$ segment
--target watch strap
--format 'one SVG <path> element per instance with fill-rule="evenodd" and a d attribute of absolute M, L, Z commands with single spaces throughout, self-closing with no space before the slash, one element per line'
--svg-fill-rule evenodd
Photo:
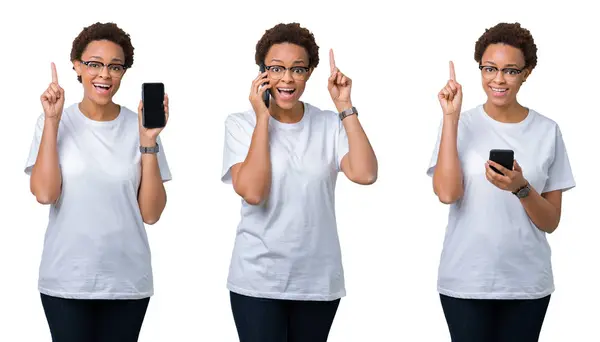
<path fill-rule="evenodd" d="M 344 110 L 343 111 L 339 113 L 339 117 L 341 121 L 342 120 L 349 116 L 354 115 L 358 115 L 357 109 L 355 107 L 351 107 L 351 108 Z"/>
<path fill-rule="evenodd" d="M 160 150 L 158 143 L 153 147 L 150 147 L 140 146 L 140 152 L 143 154 L 155 154 L 159 152 Z"/>

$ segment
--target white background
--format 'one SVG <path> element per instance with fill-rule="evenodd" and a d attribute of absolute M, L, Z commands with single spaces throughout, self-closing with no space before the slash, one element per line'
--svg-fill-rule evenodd
<path fill-rule="evenodd" d="M 454 59 L 458 80 L 464 87 L 463 111 L 485 101 L 473 52 L 475 42 L 485 29 L 501 21 L 518 22 L 532 31 L 539 49 L 539 64 L 520 92 L 519 101 L 560 123 L 578 186 L 564 195 L 562 225 L 550 236 L 557 290 L 553 295 L 540 341 L 598 341 L 597 322 L 600 225 L 598 221 L 598 128 L 600 124 L 598 105 L 598 39 L 597 12 L 572 0 L 558 6 L 541 2 L 507 1 L 499 2 L 411 1 L 409 6 L 368 0 L 353 5 L 345 1 L 243 1 L 188 5 L 178 1 L 153 2 L 75 1 L 20 2 L 11 9 L 3 5 L 0 31 L 2 37 L 0 93 L 3 97 L 1 142 L 2 152 L 0 211 L 0 341 L 51 341 L 37 290 L 37 274 L 49 208 L 39 205 L 29 191 L 29 179 L 23 172 L 37 118 L 42 109 L 38 98 L 51 80 L 50 62 L 55 61 L 68 104 L 82 100 L 82 89 L 68 59 L 73 40 L 83 27 L 98 21 L 113 21 L 131 34 L 135 50 L 135 63 L 126 75 L 115 101 L 136 110 L 142 81 L 163 81 L 170 98 L 171 119 L 162 137 L 174 180 L 167 184 L 168 204 L 160 223 L 148 228 L 153 255 L 156 294 L 151 301 L 139 341 L 237 341 L 225 283 L 241 204 L 230 186 L 220 183 L 224 121 L 229 113 L 249 109 L 248 91 L 258 69 L 254 63 L 254 46 L 265 30 L 280 22 L 298 21 L 313 31 L 321 48 L 321 61 L 302 99 L 322 108 L 334 109 L 326 88 L 329 47 L 334 49 L 339 68 L 354 80 L 353 101 L 379 158 L 379 180 L 371 187 L 355 186 L 341 176 L 337 190 L 337 210 L 348 294 L 342 301 L 330 335 L 330 341 L 449 341 L 449 337 L 436 290 L 437 269 L 448 209 L 436 200 L 425 172 L 433 150 L 441 113 L 436 94 L 448 79 L 448 60 Z"/>

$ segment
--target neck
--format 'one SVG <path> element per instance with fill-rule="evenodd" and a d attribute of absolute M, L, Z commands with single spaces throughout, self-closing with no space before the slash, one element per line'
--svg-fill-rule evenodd
<path fill-rule="evenodd" d="M 292 109 L 284 109 L 278 106 L 275 101 L 271 102 L 271 106 L 269 111 L 272 117 L 278 121 L 284 123 L 295 123 L 299 122 L 302 118 L 304 114 L 304 104 L 300 101 L 295 104 Z"/>
<path fill-rule="evenodd" d="M 487 114 L 492 118 L 497 121 L 504 123 L 516 123 L 520 122 L 525 119 L 528 113 L 528 110 L 516 101 L 512 102 L 509 104 L 503 106 L 499 106 L 492 103 L 489 101 L 484 104 L 484 109 Z"/>
<path fill-rule="evenodd" d="M 101 105 L 94 102 L 87 98 L 85 98 L 80 102 L 79 107 L 80 111 L 87 117 L 95 121 L 110 121 L 115 119 L 119 115 L 120 109 L 119 105 L 112 102 L 112 101 L 105 105 Z"/>

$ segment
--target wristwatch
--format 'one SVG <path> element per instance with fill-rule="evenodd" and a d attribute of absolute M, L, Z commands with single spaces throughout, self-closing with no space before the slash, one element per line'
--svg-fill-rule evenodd
<path fill-rule="evenodd" d="M 528 182 L 527 184 L 526 184 L 526 185 L 520 188 L 514 192 L 512 193 L 515 195 L 520 199 L 527 197 L 529 194 L 531 189 Z"/>
<path fill-rule="evenodd" d="M 355 107 L 351 107 L 353 108 L 347 109 L 339 113 L 340 120 L 342 120 L 349 116 L 354 115 L 358 115 L 358 113 Z"/>
<path fill-rule="evenodd" d="M 159 152 L 159 147 L 158 143 L 153 147 L 148 147 L 140 146 L 140 152 L 143 154 L 155 154 Z"/>

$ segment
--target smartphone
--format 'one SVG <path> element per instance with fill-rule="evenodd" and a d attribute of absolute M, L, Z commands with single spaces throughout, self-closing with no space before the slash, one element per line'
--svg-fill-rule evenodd
<path fill-rule="evenodd" d="M 270 102 L 270 95 L 271 97 L 270 89 L 267 89 L 263 94 L 263 102 L 264 102 L 266 107 L 269 108 Z M 261 64 L 260 67 L 260 72 L 263 73 L 266 71 L 266 66 L 263 64 Z"/>
<path fill-rule="evenodd" d="M 513 168 L 514 158 L 514 151 L 506 149 L 490 149 L 489 160 L 490 160 L 495 162 L 510 170 L 514 169 Z M 498 170 L 493 166 L 489 166 L 498 174 L 505 175 Z"/>
<path fill-rule="evenodd" d="M 160 128 L 165 127 L 166 123 L 164 104 L 164 83 L 142 83 L 142 100 L 143 104 L 142 119 L 142 123 L 143 127 L 151 129 L 152 128 Z"/>

